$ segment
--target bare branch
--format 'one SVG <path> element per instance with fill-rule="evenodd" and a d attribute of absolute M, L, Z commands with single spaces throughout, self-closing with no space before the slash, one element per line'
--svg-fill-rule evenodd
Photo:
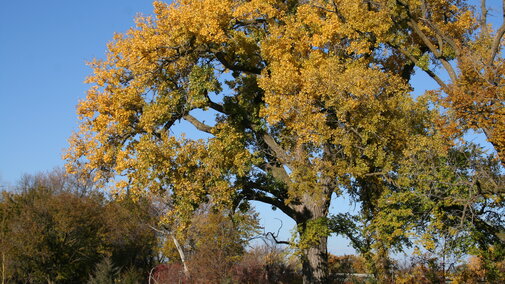
<path fill-rule="evenodd" d="M 281 241 L 277 240 L 277 238 L 279 235 L 279 233 L 283 226 L 283 223 L 281 219 L 276 218 L 274 218 L 280 222 L 280 227 L 278 229 L 276 234 L 275 234 L 271 232 L 267 232 L 264 236 L 268 238 L 269 234 L 275 242 L 277 244 L 281 244 L 292 245 L 292 243 L 288 241 Z"/>
<path fill-rule="evenodd" d="M 186 115 L 182 118 L 189 122 L 193 125 L 199 130 L 207 133 L 212 134 L 212 127 L 205 124 L 201 122 L 191 115 L 189 114 Z"/>
<path fill-rule="evenodd" d="M 292 245 L 292 243 L 288 241 L 281 241 L 277 240 L 276 234 L 275 236 L 272 232 L 267 232 L 265 236 L 268 237 L 270 235 L 277 245 L 278 244 Z"/>
<path fill-rule="evenodd" d="M 174 234 L 171 234 L 172 239 L 175 245 L 180 257 L 183 267 L 184 273 L 187 278 L 190 278 L 190 273 L 187 264 L 184 251 L 183 250 L 177 239 Z"/>
<path fill-rule="evenodd" d="M 447 93 L 449 89 L 445 82 L 435 73 L 432 70 L 428 69 L 423 69 L 424 73 L 425 72 L 436 81 L 443 90 Z M 397 48 L 398 50 L 399 51 L 415 64 L 418 64 L 418 59 L 415 58 L 415 57 L 405 50 L 401 48 Z"/>
<path fill-rule="evenodd" d="M 439 57 L 441 58 L 438 58 L 441 62 L 444 67 L 448 73 L 450 78 L 451 78 L 452 82 L 458 81 L 457 80 L 457 76 L 456 72 L 452 66 L 444 57 Z"/>
<path fill-rule="evenodd" d="M 486 0 L 481 0 L 480 6 L 481 10 L 481 14 L 480 21 L 481 30 L 486 34 L 488 33 L 487 24 L 487 14 L 488 12 L 486 6 Z"/>
<path fill-rule="evenodd" d="M 495 58 L 500 48 L 500 44 L 503 37 L 505 33 L 505 22 L 498 30 L 494 38 L 493 43 L 491 49 L 491 55 L 489 59 L 488 64 L 490 66 L 492 66 Z M 505 18 L 505 13 L 504 15 L 504 20 Z"/>
<path fill-rule="evenodd" d="M 170 230 L 161 230 L 151 225 L 148 225 L 151 229 L 163 235 L 166 235 L 171 236 L 175 246 L 179 254 L 181 261 L 182 262 L 185 276 L 189 278 L 190 276 L 189 270 L 187 264 L 184 252 L 176 237 L 174 233 L 169 231 Z"/>
<path fill-rule="evenodd" d="M 291 160 L 284 150 L 279 146 L 272 136 L 265 132 L 264 134 L 263 132 L 262 138 L 269 148 L 274 152 L 276 156 L 281 162 L 289 167 L 290 165 L 290 160 Z"/>

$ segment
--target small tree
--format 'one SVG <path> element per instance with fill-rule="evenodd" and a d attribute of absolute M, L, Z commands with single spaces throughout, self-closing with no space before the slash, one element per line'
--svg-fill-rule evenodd
<path fill-rule="evenodd" d="M 236 264 L 239 263 L 245 252 L 246 247 L 250 239 L 256 236 L 259 228 L 256 214 L 251 211 L 244 213 L 237 212 L 228 214 L 216 212 L 207 209 L 199 210 L 188 227 L 184 232 L 179 232 L 177 239 L 177 244 L 169 235 L 165 241 L 164 252 L 172 263 L 182 261 L 181 256 L 181 250 L 188 268 L 187 277 L 189 277 L 194 281 L 210 281 L 214 283 L 219 283 L 226 280 L 230 281 L 233 277 L 233 270 Z"/>
<path fill-rule="evenodd" d="M 110 257 L 119 268 L 134 266 L 141 270 L 148 270 L 152 265 L 153 253 L 156 239 L 153 231 L 139 220 L 134 218 L 133 212 L 147 210 L 143 206 L 130 204 L 127 208 L 125 200 L 120 203 L 108 200 L 100 193 L 93 191 L 84 192 L 62 188 L 60 182 L 54 183 L 55 179 L 65 182 L 66 178 L 52 171 L 50 174 L 24 178 L 15 192 L 3 192 L 0 207 L 4 226 L 2 230 L 3 237 L 0 243 L 2 250 L 6 255 L 7 268 L 12 281 L 84 283 L 88 278 L 97 263 L 106 256 Z M 149 222 L 149 218 L 139 218 L 144 222 Z"/>

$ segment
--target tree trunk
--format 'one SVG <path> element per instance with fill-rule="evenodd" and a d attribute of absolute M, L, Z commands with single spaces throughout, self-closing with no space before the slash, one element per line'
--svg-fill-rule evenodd
<path fill-rule="evenodd" d="M 188 279 L 190 278 L 190 274 L 186 261 L 185 255 L 183 250 L 174 234 L 171 234 L 172 238 L 178 252 L 182 263 L 183 265 L 183 269 L 185 277 Z"/>
<path fill-rule="evenodd" d="M 318 244 L 303 251 L 302 260 L 303 284 L 314 283 L 328 283 L 328 265 L 327 242 L 327 237 L 321 237 Z"/>
<path fill-rule="evenodd" d="M 384 246 L 380 246 L 375 254 L 373 258 L 373 266 L 374 268 L 373 273 L 378 282 L 382 284 L 394 283 L 393 279 L 392 268 L 392 263 L 390 257 L 389 259 L 389 254 L 388 249 Z"/>
<path fill-rule="evenodd" d="M 297 208 L 301 218 L 297 219 L 297 223 L 301 241 L 306 237 L 310 238 L 306 244 L 310 247 L 302 249 L 301 256 L 303 279 L 304 284 L 314 283 L 316 284 L 328 283 L 328 258 L 327 247 L 328 231 L 324 221 L 322 224 L 316 221 L 323 220 L 327 217 L 330 201 L 330 194 L 325 194 L 321 199 L 315 198 L 309 195 L 304 196 L 301 208 Z M 309 228 L 313 225 L 317 226 L 314 228 Z M 315 233 L 317 235 L 311 235 Z"/>

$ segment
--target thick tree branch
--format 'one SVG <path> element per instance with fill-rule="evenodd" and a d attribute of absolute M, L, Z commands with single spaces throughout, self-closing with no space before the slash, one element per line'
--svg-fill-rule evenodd
<path fill-rule="evenodd" d="M 177 120 L 177 118 L 172 118 L 163 125 L 163 129 L 165 132 L 169 130 Z M 159 133 L 155 133 L 155 135 L 159 138 L 160 138 L 160 134 Z"/>
<path fill-rule="evenodd" d="M 446 59 L 440 50 L 441 46 L 438 47 L 434 45 L 428 37 L 422 30 L 419 25 L 411 14 L 409 8 L 408 4 L 404 3 L 398 0 L 397 3 L 405 8 L 409 18 L 407 25 L 412 28 L 413 31 L 419 36 L 422 41 L 426 46 L 434 55 L 438 59 L 439 59 L 443 66 L 446 70 L 451 80 L 454 82 L 457 80 L 457 75 L 454 69 Z M 444 35 L 441 31 L 437 29 L 434 25 L 430 24 L 430 26 L 434 29 L 436 34 L 449 40 L 449 44 L 454 48 L 455 48 L 455 52 L 458 52 L 455 43 L 450 39 Z M 424 20 L 427 21 L 427 19 Z"/>
<path fill-rule="evenodd" d="M 453 67 L 452 66 L 444 57 L 441 57 L 437 59 L 439 59 L 446 70 L 448 72 L 449 76 L 450 77 L 452 82 L 456 82 L 457 80 L 457 74 Z"/>
<path fill-rule="evenodd" d="M 448 36 L 447 35 L 446 33 L 442 32 L 434 22 L 428 20 L 429 14 L 426 2 L 425 0 L 422 1 L 423 15 L 421 19 L 422 20 L 426 23 L 426 24 L 430 26 L 437 36 L 437 40 L 439 41 L 439 49 L 442 50 L 443 41 L 442 43 L 441 41 L 442 39 L 446 42 L 452 47 L 456 54 L 456 56 L 459 56 L 460 52 L 454 40 Z M 410 18 L 410 13 L 409 16 Z"/>
<path fill-rule="evenodd" d="M 460 56 L 460 51 L 455 41 L 440 30 L 437 25 L 427 20 L 426 19 L 426 23 L 430 26 L 437 36 L 439 41 L 439 46 L 442 47 L 443 43 L 443 41 L 447 42 L 451 47 L 454 50 L 456 57 Z"/>
<path fill-rule="evenodd" d="M 445 82 L 435 73 L 432 70 L 428 69 L 423 69 L 424 73 L 425 72 L 436 81 L 443 90 L 447 93 L 449 89 Z M 411 61 L 417 65 L 418 63 L 418 59 L 415 58 L 415 57 L 405 50 L 401 48 L 395 47 L 399 51 Z"/>
<path fill-rule="evenodd" d="M 269 192 L 262 189 L 264 187 L 258 184 L 251 182 L 244 186 L 241 195 L 245 197 L 246 199 L 251 200 L 259 201 L 274 206 L 279 209 L 288 216 L 296 220 L 298 215 L 297 212 L 284 203 L 281 199 L 272 196 L 268 196 L 265 192 Z"/>
<path fill-rule="evenodd" d="M 486 0 L 481 0 L 480 6 L 481 12 L 480 23 L 481 29 L 484 34 L 486 34 L 488 33 L 487 22 L 487 16 L 488 12 L 486 6 Z"/>
<path fill-rule="evenodd" d="M 489 59 L 488 64 L 490 66 L 492 66 L 495 58 L 500 48 L 500 44 L 503 37 L 505 33 L 505 22 L 498 30 L 494 38 L 493 43 L 491 49 L 491 55 Z M 505 11 L 504 13 L 504 20 L 505 18 Z"/>
<path fill-rule="evenodd" d="M 219 62 L 225 67 L 233 71 L 243 72 L 255 74 L 260 75 L 262 70 L 263 69 L 259 68 L 251 66 L 246 66 L 241 64 L 233 63 L 229 62 L 226 58 L 225 54 L 222 52 L 216 52 L 215 55 Z"/>
<path fill-rule="evenodd" d="M 408 23 L 408 26 L 412 28 L 412 29 L 420 38 L 423 42 L 428 48 L 437 58 L 441 56 L 441 54 L 437 47 L 436 47 L 421 29 L 418 24 L 417 22 L 412 19 L 410 19 Z"/>
<path fill-rule="evenodd" d="M 263 170 L 270 172 L 273 176 L 282 181 L 286 183 L 289 182 L 289 176 L 286 171 L 281 165 L 277 165 L 277 161 L 282 164 L 284 164 L 289 167 L 290 163 L 288 162 L 290 161 L 289 157 L 285 152 L 276 142 L 272 136 L 265 132 L 261 131 L 262 132 L 255 131 L 255 126 L 252 122 L 245 118 L 244 121 L 248 126 L 255 134 L 258 140 L 260 146 L 267 152 L 269 157 L 269 161 L 266 166 Z M 216 103 L 209 99 L 208 101 L 209 107 L 221 113 L 226 114 L 230 114 L 225 108 L 222 104 Z"/>
<path fill-rule="evenodd" d="M 280 147 L 272 136 L 265 132 L 265 133 L 262 134 L 262 139 L 275 154 L 279 161 L 289 167 L 290 167 L 290 160 L 291 160 L 284 150 Z"/>
<path fill-rule="evenodd" d="M 254 132 L 256 138 L 257 144 L 264 156 L 263 155 L 264 162 L 257 166 L 262 170 L 269 173 L 276 179 L 286 184 L 290 184 L 290 178 L 288 174 L 279 159 L 270 147 L 266 143 L 262 137 L 262 134 L 258 133 L 259 132 Z"/>
<path fill-rule="evenodd" d="M 266 166 L 266 167 L 264 170 L 269 172 L 274 177 L 278 180 L 287 184 L 290 182 L 290 178 L 286 171 L 282 165 L 273 165 L 270 163 L 269 162 Z"/>
<path fill-rule="evenodd" d="M 218 103 L 216 103 L 212 101 L 209 99 L 208 103 L 210 108 L 212 108 L 214 110 L 223 114 L 227 114 L 225 110 L 223 105 Z"/>
<path fill-rule="evenodd" d="M 421 39 L 423 42 L 428 48 L 435 56 L 436 58 L 440 60 L 442 64 L 448 73 L 450 78 L 454 83 L 457 79 L 457 76 L 455 71 L 450 64 L 443 56 L 441 52 L 431 41 L 424 33 L 419 26 L 418 23 L 411 18 L 408 23 L 408 24 L 413 30 Z"/>
<path fill-rule="evenodd" d="M 205 124 L 201 122 L 191 115 L 187 114 L 188 115 L 183 116 L 183 120 L 184 119 L 189 122 L 193 125 L 199 130 L 207 133 L 212 134 L 212 127 Z"/>
<path fill-rule="evenodd" d="M 266 132 L 259 133 L 256 131 L 254 131 L 253 123 L 247 120 L 246 122 L 251 130 L 253 130 L 260 141 L 260 144 L 264 144 L 265 148 L 271 150 L 273 157 L 286 166 L 290 167 L 290 158 L 286 153 L 277 143 L 273 137 Z M 289 176 L 283 167 L 274 166 L 273 164 L 269 164 L 268 166 L 274 176 L 285 182 L 289 181 Z M 209 99 L 209 107 L 221 113 L 226 114 L 230 114 L 225 110 L 224 105 L 213 102 Z"/>

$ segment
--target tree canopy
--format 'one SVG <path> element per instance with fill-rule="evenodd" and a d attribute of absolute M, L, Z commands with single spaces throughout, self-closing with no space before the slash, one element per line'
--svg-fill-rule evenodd
<path fill-rule="evenodd" d="M 402 191 L 419 185 L 414 182 L 418 176 L 408 173 L 419 157 L 430 151 L 444 157 L 454 145 L 454 139 L 470 128 L 483 130 L 503 162 L 504 132 L 502 37 L 505 26 L 495 31 L 487 22 L 485 0 L 479 15 L 467 2 L 459 0 L 379 0 L 375 1 L 327 0 L 302 1 L 262 0 L 180 0 L 169 4 L 154 2 L 154 16 L 138 17 L 134 28 L 123 34 L 117 34 L 109 45 L 106 59 L 90 62 L 94 72 L 86 81 L 92 84 L 85 99 L 79 103 L 80 130 L 70 140 L 71 145 L 66 155 L 69 170 L 93 171 L 97 181 L 134 195 L 164 195 L 170 207 L 163 222 L 182 224 L 202 202 L 236 209 L 251 199 L 267 203 L 281 210 L 298 223 L 298 244 L 306 282 L 324 283 L 327 273 L 326 240 L 330 232 L 327 219 L 331 196 L 352 193 L 363 206 L 363 214 L 373 218 L 381 217 L 380 204 L 392 190 Z M 427 72 L 441 87 L 414 100 L 411 84 L 414 72 Z M 173 135 L 172 128 L 182 120 L 187 121 L 207 138 L 196 139 Z"/>

